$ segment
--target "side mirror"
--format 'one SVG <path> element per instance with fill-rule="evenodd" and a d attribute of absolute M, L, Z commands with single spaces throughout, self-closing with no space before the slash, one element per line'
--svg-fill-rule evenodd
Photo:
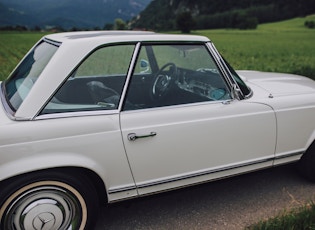
<path fill-rule="evenodd" d="M 148 61 L 144 59 L 141 59 L 140 62 L 141 73 L 148 73 L 150 70 L 150 66 Z"/>

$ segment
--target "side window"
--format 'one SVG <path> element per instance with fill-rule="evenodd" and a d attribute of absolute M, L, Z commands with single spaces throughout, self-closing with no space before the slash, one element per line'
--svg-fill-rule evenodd
<path fill-rule="evenodd" d="M 134 49 L 134 45 L 115 45 L 101 48 L 92 53 L 73 73 L 62 86 L 47 105 L 42 112 L 42 114 L 68 112 L 98 110 L 106 110 L 117 109 L 127 74 Z"/>
<path fill-rule="evenodd" d="M 141 66 L 141 62 L 146 58 L 147 64 L 149 71 L 145 72 L 134 71 L 128 91 L 124 110 L 141 109 L 165 106 L 212 101 L 218 101 L 227 100 L 231 98 L 229 89 L 215 62 L 204 44 L 197 45 L 187 44 L 180 45 L 176 44 L 164 44 L 162 45 L 147 45 L 141 47 L 141 59 L 139 56 L 136 66 Z"/>
<path fill-rule="evenodd" d="M 7 95 L 6 95 L 9 100 L 9 102 L 14 110 L 18 109 L 26 97 L 44 69 L 59 47 L 53 45 L 46 42 L 41 42 L 28 54 L 5 83 L 5 87 Z"/>

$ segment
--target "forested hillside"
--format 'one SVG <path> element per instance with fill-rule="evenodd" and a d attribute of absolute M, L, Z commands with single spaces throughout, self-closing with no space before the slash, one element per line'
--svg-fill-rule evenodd
<path fill-rule="evenodd" d="M 109 23 L 113 23 L 116 18 L 120 18 L 126 21 L 139 14 L 152 0 L 0 0 L 0 27 L 17 25 L 31 28 L 36 26 L 41 28 L 50 27 L 61 27 L 65 29 L 69 29 L 74 27 L 81 28 L 91 28 L 98 27 L 103 28 L 104 24 Z"/>
<path fill-rule="evenodd" d="M 315 0 L 234 0 L 153 0 L 147 7 L 133 22 L 132 27 L 152 30 L 171 30 L 178 29 L 181 23 L 194 29 L 230 28 L 235 28 L 248 29 L 255 28 L 258 23 L 272 22 L 315 13 Z"/>

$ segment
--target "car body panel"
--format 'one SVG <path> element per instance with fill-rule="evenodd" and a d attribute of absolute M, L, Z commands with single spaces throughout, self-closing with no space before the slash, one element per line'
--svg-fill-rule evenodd
<path fill-rule="evenodd" d="M 274 96 L 300 95 L 303 94 L 313 94 L 315 90 L 315 85 L 314 81 L 309 78 L 297 75 L 280 73 L 263 72 L 255 71 L 237 71 L 241 76 L 245 77 L 246 81 L 256 85 L 266 90 Z"/>

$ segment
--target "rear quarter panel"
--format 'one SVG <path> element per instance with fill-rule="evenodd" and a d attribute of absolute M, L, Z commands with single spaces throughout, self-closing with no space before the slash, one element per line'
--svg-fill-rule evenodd
<path fill-rule="evenodd" d="M 11 121 L 4 125 L 0 134 L 0 181 L 14 176 L 29 172 L 45 169 L 50 169 L 60 167 L 79 167 L 93 170 L 105 183 L 106 190 L 116 190 L 121 186 L 134 188 L 134 184 L 123 146 L 120 132 L 118 115 L 107 115 L 105 116 L 96 116 L 74 117 L 32 121 Z M 127 196 L 132 196 L 136 195 L 135 189 L 130 191 L 113 194 L 107 200 L 123 199 Z"/>

